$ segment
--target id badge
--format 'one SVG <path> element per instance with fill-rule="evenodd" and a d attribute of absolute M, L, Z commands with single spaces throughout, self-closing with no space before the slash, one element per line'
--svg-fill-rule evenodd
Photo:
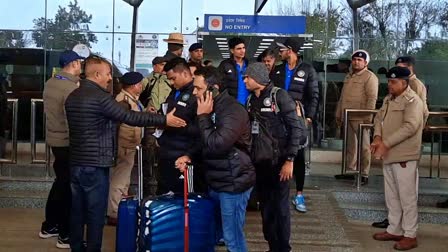
<path fill-rule="evenodd" d="M 259 134 L 259 125 L 258 121 L 254 121 L 252 122 L 251 133 L 254 134 Z"/>

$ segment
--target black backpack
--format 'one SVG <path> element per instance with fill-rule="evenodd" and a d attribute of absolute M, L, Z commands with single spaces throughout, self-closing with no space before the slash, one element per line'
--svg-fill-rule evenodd
<path fill-rule="evenodd" d="M 252 95 L 251 93 L 247 98 L 246 107 L 252 116 L 253 121 L 258 122 L 258 134 L 252 134 L 252 143 L 250 156 L 254 164 L 265 164 L 269 163 L 273 166 L 277 164 L 280 154 L 279 146 L 278 140 L 273 137 L 265 121 L 262 120 L 260 115 L 258 112 L 250 111 L 250 102 Z M 270 93 L 271 101 L 273 110 L 275 114 L 279 114 L 280 110 L 277 105 L 276 100 L 276 94 L 280 88 L 276 87 L 273 87 Z"/>
<path fill-rule="evenodd" d="M 270 162 L 273 166 L 277 164 L 280 156 L 280 153 L 278 140 L 273 137 L 267 125 L 267 123 L 262 120 L 260 115 L 256 112 L 250 111 L 250 102 L 252 95 L 251 93 L 247 98 L 246 107 L 252 116 L 252 119 L 258 121 L 259 127 L 258 134 L 252 134 L 251 159 L 254 164 L 266 164 L 266 162 Z M 274 86 L 270 92 L 271 101 L 271 105 L 273 112 L 277 115 L 280 111 L 280 109 L 276 102 L 277 98 L 277 93 L 280 88 Z M 298 101 L 297 107 L 300 123 L 305 128 L 305 116 L 304 110 L 302 104 Z M 301 140 L 301 144 L 300 149 L 305 148 L 308 144 L 308 138 Z"/>

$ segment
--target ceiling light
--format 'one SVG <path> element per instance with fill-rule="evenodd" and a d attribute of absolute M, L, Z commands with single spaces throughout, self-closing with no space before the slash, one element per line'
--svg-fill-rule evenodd
<path fill-rule="evenodd" d="M 273 40 L 275 39 L 262 39 L 262 41 L 271 42 L 275 41 Z"/>
<path fill-rule="evenodd" d="M 272 44 L 273 43 L 269 43 L 261 42 L 260 45 L 267 45 L 268 46 Z"/>
<path fill-rule="evenodd" d="M 223 41 L 217 41 L 217 44 L 223 44 L 227 45 L 227 42 Z"/>
<path fill-rule="evenodd" d="M 227 48 L 219 48 L 219 50 L 222 50 L 227 51 Z"/>
<path fill-rule="evenodd" d="M 302 45 L 307 46 L 313 46 L 313 43 L 305 43 Z"/>
<path fill-rule="evenodd" d="M 265 49 L 269 48 L 269 46 L 259 46 L 259 49 L 262 49 L 260 48 Z"/>
<path fill-rule="evenodd" d="M 300 47 L 303 49 L 312 49 L 314 47 Z"/>
<path fill-rule="evenodd" d="M 229 46 L 225 45 L 219 45 L 218 43 L 218 47 L 227 48 Z"/>
<path fill-rule="evenodd" d="M 222 40 L 226 41 L 228 39 L 224 38 L 214 38 L 218 41 L 222 41 Z"/>

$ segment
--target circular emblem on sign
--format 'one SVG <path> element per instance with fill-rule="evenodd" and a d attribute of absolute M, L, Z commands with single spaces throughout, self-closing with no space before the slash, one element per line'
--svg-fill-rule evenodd
<path fill-rule="evenodd" d="M 216 19 L 212 19 L 211 23 L 212 27 L 219 27 L 220 25 L 220 20 L 215 18 Z"/>
<path fill-rule="evenodd" d="M 265 98 L 263 101 L 264 106 L 268 107 L 272 105 L 271 98 L 267 97 L 269 98 Z"/>
<path fill-rule="evenodd" d="M 299 70 L 301 71 L 298 71 L 297 75 L 300 77 L 304 77 L 305 76 L 305 72 L 303 70 Z"/>
<path fill-rule="evenodd" d="M 391 78 L 396 78 L 396 77 L 395 73 L 392 73 L 391 76 Z"/>
<path fill-rule="evenodd" d="M 184 102 L 188 100 L 190 97 L 190 95 L 188 94 L 184 94 L 181 99 L 183 100 L 181 101 L 185 101 Z"/>

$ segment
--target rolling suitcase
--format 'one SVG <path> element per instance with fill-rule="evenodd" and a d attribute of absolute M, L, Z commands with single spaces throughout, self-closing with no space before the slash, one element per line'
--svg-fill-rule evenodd
<path fill-rule="evenodd" d="M 140 203 L 142 199 L 143 191 L 142 189 L 143 185 L 143 179 L 142 156 L 142 147 L 139 145 L 137 148 L 138 184 L 138 192 L 137 198 L 126 198 L 121 200 L 118 207 L 118 216 L 116 232 L 116 252 L 132 252 L 137 251 L 138 210 Z"/>
<path fill-rule="evenodd" d="M 214 202 L 209 198 L 199 194 L 192 193 L 193 183 L 193 169 L 191 165 L 184 173 L 184 194 L 168 194 L 156 197 L 151 197 L 143 201 L 139 213 L 139 252 L 178 252 L 182 251 L 189 252 L 213 252 L 215 243 L 215 209 Z"/>

